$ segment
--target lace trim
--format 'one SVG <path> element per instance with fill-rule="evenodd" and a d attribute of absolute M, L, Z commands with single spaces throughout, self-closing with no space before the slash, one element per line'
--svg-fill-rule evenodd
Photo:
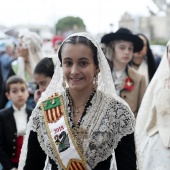
<path fill-rule="evenodd" d="M 117 146 L 118 142 L 120 141 L 122 137 L 127 135 L 133 133 L 134 120 L 132 115 L 130 113 L 129 115 L 129 110 L 126 106 L 119 102 L 114 99 L 108 97 L 99 92 L 93 97 L 92 102 L 93 107 L 88 108 L 87 114 L 82 118 L 82 121 L 80 127 L 82 127 L 86 129 L 88 129 L 89 134 L 89 138 L 84 140 L 83 147 L 84 145 L 84 153 L 88 163 L 89 164 L 91 168 L 93 168 L 100 162 L 105 160 L 111 155 L 113 151 Z"/>

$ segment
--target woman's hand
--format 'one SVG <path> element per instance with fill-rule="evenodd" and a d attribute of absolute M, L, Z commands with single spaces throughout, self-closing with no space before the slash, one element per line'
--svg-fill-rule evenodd
<path fill-rule="evenodd" d="M 37 103 L 40 97 L 41 97 L 42 91 L 39 89 L 35 91 L 34 96 L 34 101 Z"/>

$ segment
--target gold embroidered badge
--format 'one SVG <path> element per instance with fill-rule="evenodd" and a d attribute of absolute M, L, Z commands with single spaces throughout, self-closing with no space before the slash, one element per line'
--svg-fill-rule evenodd
<path fill-rule="evenodd" d="M 61 109 L 61 105 L 60 98 L 58 97 L 55 97 L 51 98 L 47 99 L 49 100 L 44 101 L 42 105 L 47 119 L 48 124 L 49 123 L 53 123 L 60 119 L 60 118 L 63 114 Z"/>

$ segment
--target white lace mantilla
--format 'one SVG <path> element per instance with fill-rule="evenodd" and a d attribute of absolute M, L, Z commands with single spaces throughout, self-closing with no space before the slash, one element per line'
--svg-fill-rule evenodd
<path fill-rule="evenodd" d="M 133 133 L 134 129 L 134 119 L 133 115 L 127 106 L 117 101 L 113 98 L 108 97 L 99 91 L 98 90 L 91 100 L 92 106 L 88 107 L 86 115 L 82 119 L 80 124 L 80 128 L 86 129 L 88 132 L 88 138 L 83 140 L 83 147 L 84 155 L 88 164 L 92 169 L 100 162 L 105 160 L 112 154 L 118 143 L 121 139 L 125 135 Z M 54 160 L 61 170 L 56 157 L 47 134 L 45 123 L 43 117 L 42 111 L 37 107 L 34 111 L 31 117 L 29 122 L 27 132 L 32 130 L 38 133 L 38 139 L 42 148 L 49 157 Z M 26 153 L 22 153 L 22 160 L 20 160 L 20 165 L 23 169 L 25 162 L 27 149 L 27 145 L 24 141 L 25 146 L 21 149 Z M 63 98 L 65 106 L 68 106 L 69 101 L 64 92 Z M 66 113 L 69 114 L 69 107 L 66 108 Z M 68 119 L 71 128 L 72 123 L 68 117 Z M 28 132 L 25 140 L 27 141 L 29 133 Z"/>

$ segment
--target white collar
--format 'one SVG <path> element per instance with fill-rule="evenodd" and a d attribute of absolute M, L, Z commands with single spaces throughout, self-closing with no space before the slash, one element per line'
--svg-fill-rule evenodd
<path fill-rule="evenodd" d="M 116 75 L 117 79 L 118 78 L 125 73 L 125 71 L 126 67 L 121 70 L 119 71 L 114 70 L 114 69 L 113 67 L 112 73 Z"/>
<path fill-rule="evenodd" d="M 25 104 L 19 109 L 13 104 L 12 106 L 15 112 L 16 111 L 22 111 L 26 109 L 26 104 Z"/>

